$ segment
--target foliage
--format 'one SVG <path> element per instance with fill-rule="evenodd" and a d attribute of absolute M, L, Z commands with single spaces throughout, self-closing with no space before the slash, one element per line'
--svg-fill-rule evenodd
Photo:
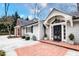
<path fill-rule="evenodd" d="M 69 39 L 72 40 L 74 39 L 74 34 L 71 33 L 69 36 Z"/>
<path fill-rule="evenodd" d="M 17 19 L 20 18 L 20 17 L 17 11 L 16 11 L 14 15 L 12 15 L 12 16 L 14 20 L 14 24 L 12 25 L 16 26 Z"/>
<path fill-rule="evenodd" d="M 5 56 L 6 54 L 4 50 L 0 50 L 0 56 Z"/>
<path fill-rule="evenodd" d="M 45 34 L 44 37 L 47 37 L 47 34 Z"/>
<path fill-rule="evenodd" d="M 20 18 L 20 17 L 16 11 L 15 14 L 11 16 L 4 16 L 0 18 L 0 34 L 2 34 L 6 32 L 9 34 L 14 34 L 14 28 L 16 25 L 17 19 Z"/>
<path fill-rule="evenodd" d="M 25 36 L 20 37 L 23 39 L 25 39 Z"/>
<path fill-rule="evenodd" d="M 16 36 L 8 36 L 8 38 L 16 38 Z"/>
<path fill-rule="evenodd" d="M 29 20 L 28 16 L 25 20 L 29 21 L 27 20 Z"/>
<path fill-rule="evenodd" d="M 30 37 L 26 37 L 25 40 L 30 40 Z"/>

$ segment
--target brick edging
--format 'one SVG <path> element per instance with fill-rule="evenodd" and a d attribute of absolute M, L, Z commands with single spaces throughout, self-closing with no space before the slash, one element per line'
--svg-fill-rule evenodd
<path fill-rule="evenodd" d="M 64 46 L 60 45 L 47 42 L 41 41 L 40 42 L 53 45 L 61 47 L 68 49 L 75 50 L 75 51 L 79 51 L 78 49 L 76 49 L 69 47 Z"/>

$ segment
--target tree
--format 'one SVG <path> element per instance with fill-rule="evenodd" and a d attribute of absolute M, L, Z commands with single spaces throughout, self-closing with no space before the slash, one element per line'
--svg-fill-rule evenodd
<path fill-rule="evenodd" d="M 30 19 L 28 17 L 24 20 L 28 21 Z"/>
<path fill-rule="evenodd" d="M 16 11 L 14 15 L 11 16 L 14 18 L 14 26 L 16 26 L 17 19 L 20 18 L 20 17 L 17 11 Z"/>
<path fill-rule="evenodd" d="M 35 3 L 33 4 L 29 4 L 30 8 L 33 10 L 33 14 L 34 18 L 38 18 L 37 17 L 39 18 L 42 14 L 43 15 L 42 13 L 45 9 L 47 7 L 47 3 L 43 3 L 37 4 L 39 3 Z M 43 6 L 43 7 L 42 8 L 42 6 Z"/>
<path fill-rule="evenodd" d="M 14 21 L 13 17 L 9 16 L 7 16 L 6 19 L 3 20 L 4 25 L 6 26 L 8 31 L 9 35 L 11 34 L 11 29 Z"/>
<path fill-rule="evenodd" d="M 3 4 L 5 5 L 5 16 L 4 20 L 7 20 L 7 15 L 9 7 L 9 4 L 7 3 Z M 8 22 L 4 23 L 6 22 L 3 23 L 7 26 L 7 29 L 9 33 L 9 36 L 11 34 L 10 31 L 11 24 L 10 26 L 9 22 L 7 23 Z"/>
<path fill-rule="evenodd" d="M 7 13 L 9 8 L 9 4 L 7 3 L 5 3 L 5 16 L 7 16 Z"/>

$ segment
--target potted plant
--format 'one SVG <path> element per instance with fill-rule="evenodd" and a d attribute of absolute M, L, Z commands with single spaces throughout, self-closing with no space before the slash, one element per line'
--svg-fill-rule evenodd
<path fill-rule="evenodd" d="M 48 38 L 46 33 L 44 36 L 44 40 L 47 40 Z"/>
<path fill-rule="evenodd" d="M 69 36 L 69 40 L 70 38 L 69 42 L 70 44 L 74 44 L 74 34 L 71 33 Z"/>
<path fill-rule="evenodd" d="M 0 50 L 0 56 L 6 56 L 6 52 L 4 50 Z"/>

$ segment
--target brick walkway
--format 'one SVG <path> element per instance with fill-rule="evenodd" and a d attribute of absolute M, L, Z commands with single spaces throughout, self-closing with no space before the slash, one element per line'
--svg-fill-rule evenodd
<path fill-rule="evenodd" d="M 78 51 L 79 51 L 79 45 L 75 45 L 63 42 L 58 42 L 50 40 L 41 40 L 40 42 L 46 43 L 49 44 L 58 46 L 62 47 L 73 50 Z"/>
<path fill-rule="evenodd" d="M 15 49 L 16 52 L 18 56 L 61 56 L 65 55 L 68 50 L 68 49 L 61 47 L 53 45 L 40 42 L 34 45 L 28 46 L 27 46 Z"/>

